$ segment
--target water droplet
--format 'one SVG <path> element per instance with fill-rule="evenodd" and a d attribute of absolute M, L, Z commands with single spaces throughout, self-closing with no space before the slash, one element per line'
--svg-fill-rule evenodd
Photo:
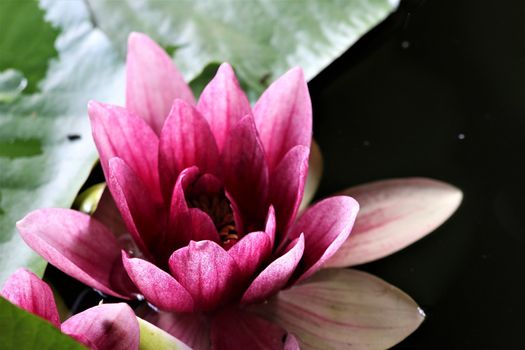
<path fill-rule="evenodd" d="M 108 296 L 99 290 L 94 288 L 92 289 L 103 298 L 107 298 Z"/>
<path fill-rule="evenodd" d="M 135 294 L 135 298 L 139 301 L 144 301 L 145 299 L 145 297 L 141 294 Z"/>
<path fill-rule="evenodd" d="M 7 103 L 12 101 L 26 88 L 28 81 L 21 72 L 13 69 L 7 69 L 7 70 L 0 72 L 0 103 Z"/>
<path fill-rule="evenodd" d="M 457 136 L 458 139 L 460 140 L 464 140 L 466 136 L 465 134 L 461 133 L 460 132 Z"/>
<path fill-rule="evenodd" d="M 418 308 L 418 312 L 422 317 L 426 317 L 426 315 L 423 309 L 419 307 Z"/>
<path fill-rule="evenodd" d="M 158 308 L 152 304 L 148 302 L 148 304 L 147 302 L 148 306 L 156 312 L 159 312 L 160 311 L 159 308 Z"/>

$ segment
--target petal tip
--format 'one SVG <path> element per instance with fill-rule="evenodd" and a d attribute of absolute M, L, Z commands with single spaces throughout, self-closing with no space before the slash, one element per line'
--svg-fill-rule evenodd
<path fill-rule="evenodd" d="M 418 307 L 418 313 L 421 319 L 422 322 L 425 318 L 426 320 L 426 314 L 422 308 L 420 307 Z"/>
<path fill-rule="evenodd" d="M 131 32 L 128 37 L 128 49 L 136 48 L 137 45 L 140 45 L 144 43 L 150 43 L 153 41 L 150 37 L 143 33 L 139 32 Z"/>
<path fill-rule="evenodd" d="M 441 206 L 443 213 L 442 222 L 446 221 L 459 207 L 463 200 L 463 191 L 459 188 L 446 182 L 439 180 L 427 178 L 414 178 L 413 182 L 420 182 L 422 188 L 426 190 L 433 198 L 435 204 Z"/>
<path fill-rule="evenodd" d="M 218 71 L 225 73 L 234 74 L 234 72 L 233 68 L 230 63 L 226 62 L 224 62 L 219 66 Z"/>
<path fill-rule="evenodd" d="M 103 108 L 103 106 L 100 102 L 93 100 L 89 100 L 87 106 L 89 118 L 92 119 L 96 116 L 98 111 Z"/>
<path fill-rule="evenodd" d="M 451 204 L 451 208 L 454 207 L 453 211 L 454 211 L 459 207 L 463 200 L 464 196 L 464 194 L 462 190 L 455 186 L 448 184 L 449 188 L 450 188 L 449 195 L 449 200 Z"/>
<path fill-rule="evenodd" d="M 304 81 L 302 82 L 306 82 L 304 76 L 304 72 L 302 68 L 298 66 L 296 66 L 287 71 L 284 75 L 285 76 L 289 78 L 292 78 L 298 81 L 299 82 Z"/>

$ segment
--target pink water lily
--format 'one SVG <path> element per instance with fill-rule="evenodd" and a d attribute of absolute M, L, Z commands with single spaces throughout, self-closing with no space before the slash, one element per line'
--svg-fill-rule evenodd
<path fill-rule="evenodd" d="M 65 333 L 93 350 L 131 350 L 139 348 L 139 326 L 133 310 L 125 303 L 98 305 L 73 316 L 61 323 L 52 291 L 48 285 L 28 270 L 21 268 L 11 275 L 1 291 L 0 295 L 19 307 L 28 311 L 44 319 Z"/>
<path fill-rule="evenodd" d="M 322 200 L 298 214 L 307 178 L 312 129 L 312 115 L 308 90 L 301 70 L 295 67 L 273 83 L 252 108 L 229 65 L 223 63 L 196 103 L 191 91 L 165 52 L 144 34 L 130 35 L 128 48 L 126 108 L 95 102 L 88 104 L 93 133 L 109 191 L 104 193 L 94 216 L 66 209 L 43 209 L 31 213 L 18 223 L 18 229 L 27 244 L 64 272 L 105 293 L 127 299 L 140 295 L 162 312 L 149 312 L 145 316 L 195 349 L 294 348 L 298 346 L 340 348 L 352 344 L 358 348 L 383 348 L 395 344 L 416 329 L 423 319 L 416 304 L 402 292 L 367 274 L 349 270 L 319 270 L 330 261 L 335 266 L 349 266 L 357 261 L 334 257 L 341 246 L 352 246 L 350 233 L 358 211 L 358 202 L 345 194 Z M 457 196 L 450 196 L 443 211 L 409 239 L 393 239 L 394 244 L 385 248 L 367 248 L 370 258 L 378 258 L 399 249 L 427 233 L 447 218 L 457 208 Z M 445 185 L 446 190 L 458 194 L 452 187 Z M 369 237 L 382 235 L 372 232 Z"/>

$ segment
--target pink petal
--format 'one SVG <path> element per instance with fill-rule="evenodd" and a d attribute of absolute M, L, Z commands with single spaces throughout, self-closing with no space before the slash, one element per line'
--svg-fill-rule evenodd
<path fill-rule="evenodd" d="M 247 349 L 254 350 L 284 349 L 284 345 L 287 339 L 287 331 L 282 328 L 255 315 L 246 311 L 235 309 L 225 309 L 213 318 L 211 328 L 211 350 L 243 350 Z"/>
<path fill-rule="evenodd" d="M 231 128 L 244 116 L 251 113 L 251 106 L 246 96 L 240 87 L 232 67 L 227 63 L 223 63 L 219 68 L 213 80 L 206 86 L 201 95 L 198 103 L 197 108 L 208 121 L 215 136 L 219 149 L 222 149 Z"/>
<path fill-rule="evenodd" d="M 410 297 L 398 289 L 375 277 L 366 273 L 354 270 L 328 269 L 320 272 L 304 283 L 282 291 L 266 305 L 253 305 L 252 310 L 296 335 L 303 348 L 314 349 L 341 349 L 345 348 L 366 349 L 387 349 L 398 343 L 418 328 L 424 318 L 422 311 Z"/>
<path fill-rule="evenodd" d="M 169 255 L 177 248 L 186 245 L 191 239 L 193 235 L 191 222 L 192 223 L 191 217 L 188 206 L 186 201 L 185 190 L 196 181 L 199 174 L 199 169 L 196 167 L 190 167 L 182 171 L 178 177 L 172 193 L 170 207 L 168 222 L 168 226 L 163 240 L 161 245 L 167 248 Z"/>
<path fill-rule="evenodd" d="M 191 296 L 171 275 L 145 260 L 137 258 L 129 258 L 123 251 L 122 258 L 124 266 L 130 277 L 140 291 L 148 301 L 157 307 L 165 311 L 190 312 L 193 310 L 193 300 Z"/>
<path fill-rule="evenodd" d="M 333 256 L 348 237 L 354 223 L 359 207 L 358 203 L 352 197 L 342 196 L 334 196 L 326 199 L 309 208 L 305 212 L 290 229 L 290 237 L 295 237 L 304 232 L 305 241 L 305 245 L 303 262 L 301 266 L 303 272 L 298 281 L 302 281 L 320 269 L 326 260 Z"/>
<path fill-rule="evenodd" d="M 378 181 L 362 185 L 345 190 L 344 194 L 353 196 L 362 205 L 351 235 L 336 254 L 327 262 L 327 266 L 349 266 L 368 262 L 381 258 L 397 251 L 411 244 L 434 230 L 450 217 L 458 207 L 462 199 L 462 192 L 457 188 L 440 181 L 422 178 L 407 178 Z"/>
<path fill-rule="evenodd" d="M 234 296 L 237 286 L 239 275 L 236 263 L 225 250 L 216 243 L 211 241 L 203 241 L 197 242 L 191 241 L 188 246 L 175 251 L 169 260 L 170 270 L 179 283 L 186 288 L 193 298 L 196 308 L 202 310 L 211 310 L 218 306 L 221 302 L 225 302 Z"/>
<path fill-rule="evenodd" d="M 95 211 L 91 216 L 106 226 L 117 238 L 120 247 L 134 257 L 143 257 L 143 254 L 133 238 L 129 233 L 125 223 L 116 204 L 111 195 L 109 188 L 106 186 L 98 203 Z"/>
<path fill-rule="evenodd" d="M 284 350 L 299 350 L 300 348 L 299 342 L 298 339 L 292 334 L 290 332 L 286 338 L 284 346 Z"/>
<path fill-rule="evenodd" d="M 282 232 L 286 232 L 289 226 L 294 220 L 300 205 L 308 172 L 308 161 L 309 149 L 304 146 L 294 146 L 284 157 L 271 174 L 270 187 L 270 201 L 275 207 L 277 223 L 278 223 L 277 231 Z"/>
<path fill-rule="evenodd" d="M 141 179 L 156 200 L 162 201 L 158 172 L 158 137 L 144 121 L 124 108 L 100 103 L 91 100 L 88 106 L 88 110 L 91 122 L 93 135 L 100 157 L 102 167 L 107 179 L 109 176 L 109 160 L 114 157 L 118 157 L 124 160 L 128 165 Z"/>
<path fill-rule="evenodd" d="M 273 169 L 290 149 L 298 145 L 310 147 L 312 132 L 312 116 L 311 103 L 304 75 L 300 68 L 294 68 L 282 76 L 265 91 L 256 104 L 253 110 L 255 120 L 267 157 L 269 168 Z"/>
<path fill-rule="evenodd" d="M 151 249 L 155 247 L 155 239 L 163 231 L 162 224 L 162 214 L 139 177 L 133 171 L 122 159 L 114 157 L 109 161 L 109 178 L 108 184 L 115 202 L 130 233 L 142 253 L 151 259 Z"/>
<path fill-rule="evenodd" d="M 141 317 L 179 339 L 195 350 L 210 350 L 210 320 L 208 315 L 203 313 L 187 313 L 159 312 L 152 310 L 149 308 L 145 310 L 142 308 L 137 311 L 140 317 Z"/>
<path fill-rule="evenodd" d="M 142 33 L 131 33 L 128 40 L 128 50 L 126 66 L 127 81 L 126 86 L 126 105 L 128 109 L 143 118 L 158 135 L 161 131 L 163 124 L 175 99 L 179 98 L 193 104 L 195 101 L 191 90 L 171 59 L 158 44 Z"/>
<path fill-rule="evenodd" d="M 240 120 L 237 124 L 231 131 L 225 143 L 222 160 L 225 186 L 227 190 L 234 200 L 241 212 L 242 219 L 245 225 L 257 223 L 263 221 L 267 212 L 268 170 L 263 149 L 258 136 L 252 116 L 248 115 Z"/>
<path fill-rule="evenodd" d="M 195 241 L 207 240 L 212 241 L 219 243 L 220 239 L 216 228 L 210 216 L 201 210 L 197 208 L 190 208 L 189 210 L 191 217 L 191 228 L 192 234 L 191 239 Z"/>
<path fill-rule="evenodd" d="M 220 194 L 223 189 L 222 183 L 217 177 L 213 175 L 208 173 L 209 174 L 202 174 L 194 184 L 191 193 L 196 196 L 203 195 L 216 195 Z"/>
<path fill-rule="evenodd" d="M 120 248 L 115 237 L 107 228 L 96 220 L 85 214 L 72 210 L 55 208 L 57 209 L 41 209 L 30 213 L 23 219 L 17 223 L 17 227 L 24 241 L 34 250 L 46 260 L 67 274 L 94 288 L 111 295 L 127 299 L 136 291 L 131 281 L 126 277 L 120 254 Z"/>
<path fill-rule="evenodd" d="M 305 186 L 303 198 L 299 210 L 300 212 L 307 208 L 314 196 L 320 183 L 323 171 L 323 157 L 321 151 L 317 142 L 312 138 L 309 159 L 307 180 Z"/>
<path fill-rule="evenodd" d="M 28 311 L 50 322 L 59 329 L 60 327 L 60 320 L 55 301 L 51 288 L 33 273 L 26 269 L 20 268 L 11 275 L 5 283 L 0 295 L 19 307 Z"/>
<path fill-rule="evenodd" d="M 245 236 L 228 250 L 228 253 L 233 259 L 237 265 L 241 277 L 241 279 L 246 280 L 252 276 L 261 265 L 271 254 L 270 237 L 264 232 L 252 232 Z"/>
<path fill-rule="evenodd" d="M 207 121 L 201 115 L 193 106 L 183 100 L 177 99 L 173 106 L 161 132 L 159 150 L 159 167 L 163 182 L 163 187 L 164 191 L 170 194 L 179 173 L 184 169 L 193 166 L 197 166 L 202 173 L 216 173 L 219 155 L 216 143 Z"/>
<path fill-rule="evenodd" d="M 304 237 L 301 233 L 300 237 L 290 243 L 285 253 L 266 267 L 254 280 L 244 294 L 241 300 L 241 303 L 251 303 L 263 301 L 283 288 L 289 280 L 300 261 L 304 251 L 305 243 Z"/>
<path fill-rule="evenodd" d="M 185 190 L 196 181 L 199 171 L 196 167 L 191 167 L 183 170 L 180 174 L 174 188 L 171 201 L 168 223 L 168 227 L 162 239 L 158 245 L 161 250 L 161 256 L 168 259 L 174 251 L 180 247 L 185 246 L 192 240 L 198 241 L 203 240 L 211 240 L 219 243 L 219 236 L 214 224 L 210 217 L 198 208 L 188 208 L 185 194 Z"/>
<path fill-rule="evenodd" d="M 275 241 L 276 231 L 276 224 L 275 211 L 272 205 L 270 205 L 268 214 L 266 220 L 265 231 L 268 235 L 270 239 L 270 245 L 272 250 L 273 250 Z"/>
<path fill-rule="evenodd" d="M 127 233 L 128 231 L 125 224 L 108 187 L 106 186 L 98 203 L 95 211 L 91 216 L 106 226 L 115 236 L 119 237 Z"/>
<path fill-rule="evenodd" d="M 67 334 L 81 341 L 85 339 L 89 340 L 89 344 L 98 350 L 138 350 L 139 344 L 139 328 L 137 319 L 132 309 L 126 303 L 119 303 L 117 304 L 103 304 L 89 309 L 73 316 L 64 322 L 61 328 L 63 333 Z"/>

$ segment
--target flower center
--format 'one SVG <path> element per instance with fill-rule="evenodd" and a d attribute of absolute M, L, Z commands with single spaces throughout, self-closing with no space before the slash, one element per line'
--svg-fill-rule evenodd
<path fill-rule="evenodd" d="M 204 194 L 192 197 L 188 202 L 190 207 L 197 208 L 209 215 L 215 226 L 220 237 L 223 247 L 227 249 L 234 245 L 241 237 L 240 234 L 236 228 L 234 217 L 230 202 L 225 195 L 223 190 L 219 192 L 211 194 Z"/>

